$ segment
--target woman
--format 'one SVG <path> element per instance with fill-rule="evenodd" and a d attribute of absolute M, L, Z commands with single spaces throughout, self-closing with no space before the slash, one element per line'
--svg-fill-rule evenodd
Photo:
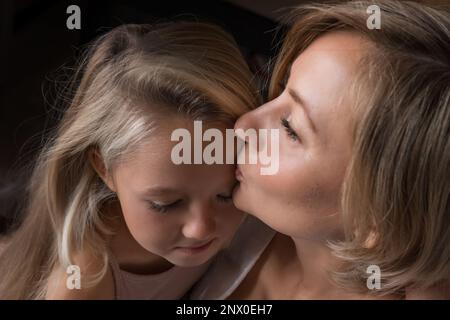
<path fill-rule="evenodd" d="M 274 237 L 267 231 L 268 244 L 258 259 L 249 262 L 236 274 L 227 277 L 228 285 L 219 287 L 215 283 L 229 268 L 225 258 L 218 261 L 194 292 L 193 298 L 283 299 L 450 298 L 450 182 L 448 178 L 450 170 L 450 19 L 449 15 L 415 3 L 394 1 L 358 1 L 335 5 L 309 5 L 296 9 L 274 69 L 268 103 L 240 118 L 235 127 L 242 129 L 280 129 L 279 152 L 279 172 L 274 175 L 259 175 L 261 164 L 239 166 L 236 177 L 240 182 L 232 196 L 237 207 L 250 213 L 278 232 Z M 376 3 L 381 9 L 381 30 L 367 28 L 367 7 Z M 244 238 L 225 254 L 229 257 L 247 245 Z M 247 156 L 256 150 L 246 147 L 242 155 Z"/>

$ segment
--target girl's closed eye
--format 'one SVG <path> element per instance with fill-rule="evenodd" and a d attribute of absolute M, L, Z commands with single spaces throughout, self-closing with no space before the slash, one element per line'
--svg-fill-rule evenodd
<path fill-rule="evenodd" d="M 288 137 L 294 141 L 300 141 L 300 139 L 298 135 L 295 131 L 291 126 L 289 121 L 285 118 L 281 118 L 281 124 L 285 129 L 288 136 Z"/>
<path fill-rule="evenodd" d="M 170 210 L 174 209 L 180 205 L 181 199 L 180 199 L 170 203 L 164 203 L 155 201 L 147 200 L 148 205 L 150 209 L 159 213 L 165 213 Z M 227 194 L 218 194 L 216 197 L 218 202 L 223 203 L 231 203 L 232 199 L 231 193 Z"/>
<path fill-rule="evenodd" d="M 166 213 L 168 210 L 173 209 L 179 205 L 182 200 L 180 199 L 170 203 L 162 203 L 149 200 L 147 202 L 149 206 L 150 209 L 155 211 L 159 213 Z"/>

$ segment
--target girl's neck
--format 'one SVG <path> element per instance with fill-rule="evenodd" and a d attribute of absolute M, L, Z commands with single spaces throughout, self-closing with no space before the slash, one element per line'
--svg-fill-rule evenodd
<path fill-rule="evenodd" d="M 138 274 L 156 274 L 164 272 L 173 267 L 173 264 L 172 264 L 163 258 L 148 251 L 139 244 L 130 233 L 122 214 L 119 203 L 115 202 L 107 208 L 108 215 L 114 217 L 113 229 L 114 233 L 109 240 L 108 244 L 111 251 L 118 263 L 121 269 L 128 272 Z"/>

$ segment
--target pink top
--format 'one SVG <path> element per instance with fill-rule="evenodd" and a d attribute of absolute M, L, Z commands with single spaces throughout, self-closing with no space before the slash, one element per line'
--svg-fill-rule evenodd
<path fill-rule="evenodd" d="M 209 262 L 197 267 L 182 267 L 174 266 L 168 270 L 158 274 L 144 275 L 140 275 L 121 270 L 114 256 L 110 253 L 110 263 L 112 270 L 115 286 L 115 299 L 128 300 L 134 299 L 141 300 L 161 300 L 165 299 L 170 300 L 181 299 L 186 293 L 202 275 L 208 267 Z"/>

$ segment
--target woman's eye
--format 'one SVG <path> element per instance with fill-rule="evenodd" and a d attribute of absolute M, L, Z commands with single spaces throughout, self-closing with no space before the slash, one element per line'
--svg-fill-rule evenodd
<path fill-rule="evenodd" d="M 300 139 L 296 132 L 293 130 L 291 126 L 289 121 L 285 118 L 282 118 L 281 121 L 281 125 L 285 128 L 286 134 L 287 132 L 288 137 L 294 141 L 299 141 Z"/>
<path fill-rule="evenodd" d="M 219 194 L 218 193 L 217 198 L 219 202 L 227 203 L 232 201 L 232 197 L 231 195 L 227 195 Z"/>
<path fill-rule="evenodd" d="M 181 199 L 167 204 L 159 203 L 152 201 L 148 201 L 149 207 L 150 209 L 160 213 L 165 213 L 170 209 L 172 209 L 176 207 L 181 201 Z"/>

